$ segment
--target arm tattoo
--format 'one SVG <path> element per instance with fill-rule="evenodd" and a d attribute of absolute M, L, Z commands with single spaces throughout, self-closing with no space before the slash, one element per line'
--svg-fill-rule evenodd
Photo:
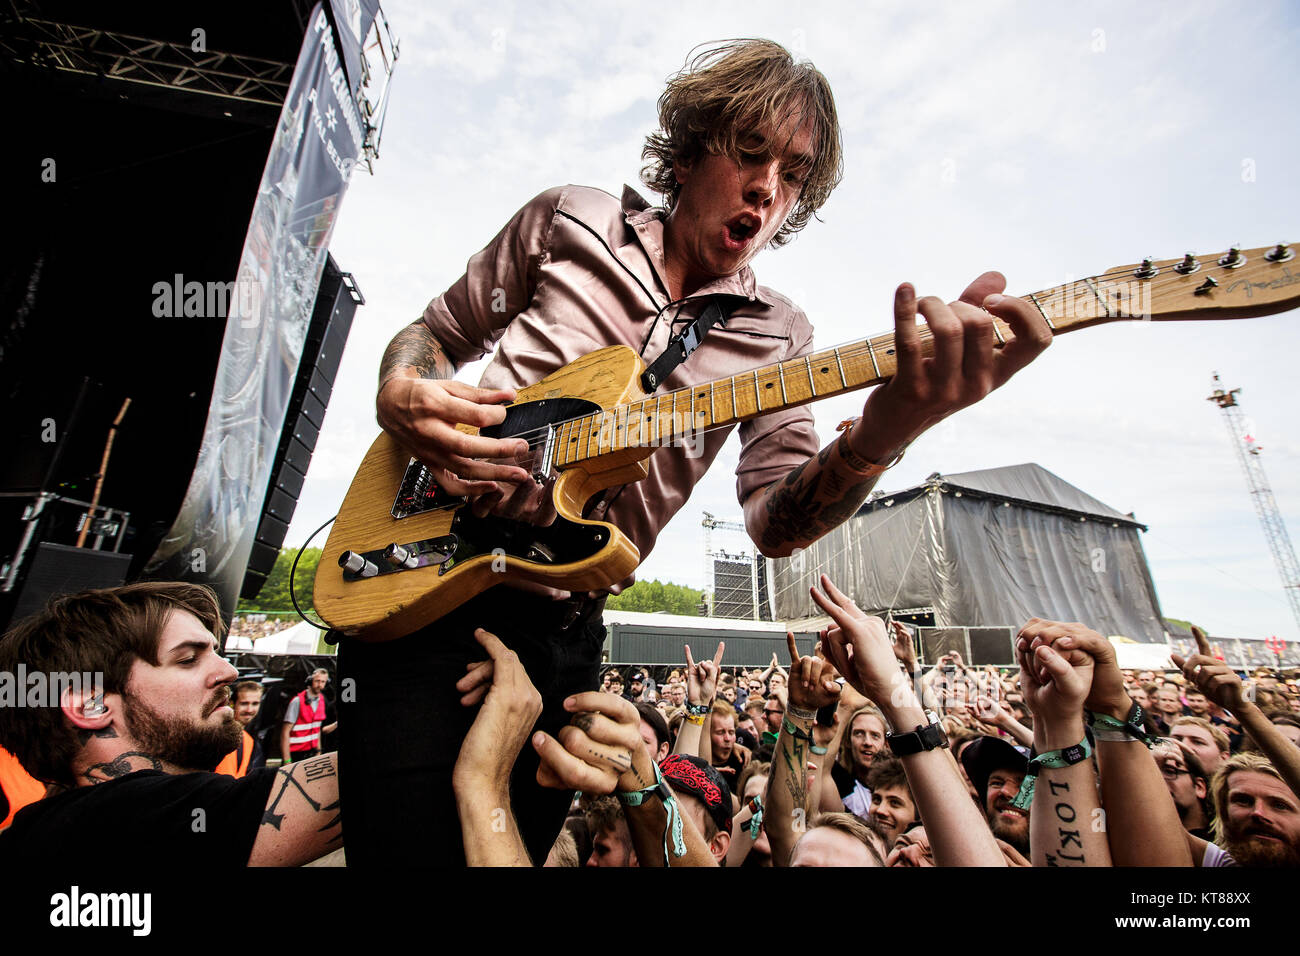
<path fill-rule="evenodd" d="M 782 746 L 782 755 L 788 771 L 786 785 L 792 800 L 793 809 L 807 811 L 806 768 L 806 760 L 801 739 L 782 732 L 782 743 L 788 739 L 789 747 Z"/>
<path fill-rule="evenodd" d="M 1080 829 L 1076 824 L 1077 813 L 1068 796 L 1058 801 L 1053 799 L 1053 811 L 1057 820 L 1058 842 L 1056 853 L 1046 853 L 1046 863 L 1050 868 L 1065 865 L 1086 865 Z M 1051 796 L 1055 798 L 1062 793 L 1069 794 L 1069 783 L 1048 781 Z M 1071 848 L 1077 849 L 1077 853 L 1066 853 Z M 1057 860 L 1066 861 L 1062 863 Z"/>
<path fill-rule="evenodd" d="M 821 537 L 855 513 L 876 483 L 876 477 L 861 480 L 850 486 L 844 472 L 831 463 L 832 453 L 838 446 L 833 442 L 817 454 L 815 461 L 811 459 L 798 466 L 769 492 L 766 501 L 767 523 L 759 544 L 774 551 L 784 545 L 809 543 Z"/>
<path fill-rule="evenodd" d="M 380 388 L 393 377 L 397 369 L 407 367 L 415 369 L 422 378 L 452 378 L 455 373 L 455 366 L 423 321 L 419 320 L 398 332 L 385 351 L 379 372 Z"/>
<path fill-rule="evenodd" d="M 261 824 L 280 830 L 286 813 L 276 811 L 292 785 L 315 813 L 335 812 L 335 816 L 319 828 L 317 832 L 324 832 L 339 824 L 341 817 L 339 812 L 340 802 L 337 798 L 329 804 L 314 799 L 299 781 L 294 771 L 301 767 L 304 778 L 309 783 L 323 779 L 337 776 L 332 757 L 322 756 L 280 771 L 277 775 L 278 788 L 272 801 L 264 811 Z M 341 832 L 330 841 L 341 837 Z"/>

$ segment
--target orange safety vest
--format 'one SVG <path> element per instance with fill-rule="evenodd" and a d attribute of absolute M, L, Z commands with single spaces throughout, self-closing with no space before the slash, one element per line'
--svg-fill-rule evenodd
<path fill-rule="evenodd" d="M 22 808 L 43 798 L 46 791 L 46 785 L 37 780 L 27 773 L 16 757 L 0 747 L 0 787 L 9 805 L 8 815 L 0 823 L 0 830 L 8 827 L 12 821 L 15 813 Z"/>
<path fill-rule="evenodd" d="M 253 738 L 244 729 L 238 748 L 229 754 L 216 766 L 215 773 L 226 774 L 238 778 L 244 777 L 248 771 L 254 748 Z"/>

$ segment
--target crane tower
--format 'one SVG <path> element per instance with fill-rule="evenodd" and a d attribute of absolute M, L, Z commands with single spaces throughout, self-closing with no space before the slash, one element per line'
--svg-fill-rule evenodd
<path fill-rule="evenodd" d="M 1224 390 L 1221 386 L 1219 375 L 1214 373 L 1214 392 L 1206 399 L 1213 402 L 1221 409 L 1234 447 L 1245 474 L 1250 494 L 1272 552 L 1289 604 L 1298 627 L 1300 627 L 1300 567 L 1264 470 L 1261 458 L 1262 448 L 1247 424 L 1238 401 L 1239 389 Z"/>

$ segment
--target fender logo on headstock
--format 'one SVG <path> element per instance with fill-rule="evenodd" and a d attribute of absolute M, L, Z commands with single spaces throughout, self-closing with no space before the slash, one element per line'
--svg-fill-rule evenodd
<path fill-rule="evenodd" d="M 1254 289 L 1272 289 L 1279 288 L 1289 285 L 1300 283 L 1300 276 L 1294 275 L 1287 268 L 1283 266 L 1283 276 L 1275 280 L 1264 282 L 1252 282 L 1246 279 L 1240 279 L 1233 283 L 1225 289 L 1225 294 L 1230 294 L 1240 287 L 1244 287 L 1247 299 L 1252 298 Z"/>

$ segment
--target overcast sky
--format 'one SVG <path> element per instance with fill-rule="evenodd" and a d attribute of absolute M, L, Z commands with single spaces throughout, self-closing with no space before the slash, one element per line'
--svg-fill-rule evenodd
<path fill-rule="evenodd" d="M 319 446 L 286 544 L 296 546 L 336 509 L 376 428 L 373 413 L 375 375 L 386 342 L 461 274 L 466 261 L 532 196 L 557 183 L 580 183 L 616 193 L 637 181 L 643 137 L 656 126 L 654 103 L 665 81 L 697 43 L 739 36 L 771 37 L 817 64 L 835 91 L 846 147 L 845 180 L 812 224 L 788 247 L 761 252 L 754 265 L 759 281 L 788 295 L 807 310 L 822 348 L 892 329 L 892 290 L 902 280 L 949 300 L 986 268 L 1005 272 L 1011 293 L 1023 294 L 1141 259 L 1298 239 L 1300 139 L 1295 113 L 1300 17 L 1292 3 L 965 3 L 941 4 L 699 3 L 529 3 L 384 0 L 400 50 L 376 175 L 355 175 L 330 248 L 343 269 L 354 273 L 368 302 L 357 314 Z M 909 488 L 934 472 L 953 473 L 1032 461 L 1151 527 L 1142 537 L 1163 610 L 1226 636 L 1300 638 L 1218 409 L 1205 401 L 1215 370 L 1242 393 L 1283 518 L 1300 538 L 1300 427 L 1294 368 L 1300 311 L 1233 322 L 1109 325 L 1064 336 L 1029 368 L 979 405 L 954 416 L 919 440 L 879 488 Z M 738 444 L 734 437 L 638 574 L 702 587 L 702 512 L 739 519 L 733 473 Z M 813 407 L 824 442 L 837 422 L 859 412 L 864 392 Z M 740 537 L 715 534 L 715 545 L 741 546 Z M 458 376 L 476 383 L 481 363 Z"/>

